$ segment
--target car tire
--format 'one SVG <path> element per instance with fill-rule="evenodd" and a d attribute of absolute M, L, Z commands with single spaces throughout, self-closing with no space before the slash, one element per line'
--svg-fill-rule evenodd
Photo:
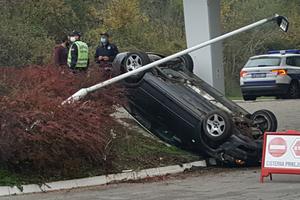
<path fill-rule="evenodd" d="M 214 110 L 208 113 L 207 113 L 203 120 L 203 128 L 204 132 L 208 139 L 209 139 L 214 142 L 222 142 L 231 136 L 233 124 L 231 119 L 230 118 L 229 113 L 228 115 L 225 111 L 219 110 Z"/>
<path fill-rule="evenodd" d="M 150 60 L 147 54 L 143 52 L 129 52 L 125 58 L 124 59 L 122 67 L 122 72 L 125 73 L 139 68 L 150 63 Z M 125 79 L 125 82 L 130 83 L 135 83 L 142 79 L 142 78 L 145 73 L 146 72 L 139 72 L 139 73 L 131 75 L 131 76 Z"/>
<path fill-rule="evenodd" d="M 188 54 L 184 54 L 184 55 L 179 57 L 183 63 L 185 67 L 185 69 L 192 73 L 193 73 L 194 65 L 194 63 L 192 57 Z"/>
<path fill-rule="evenodd" d="M 299 98 L 300 88 L 299 90 L 299 85 L 296 81 L 292 81 L 290 85 L 287 93 L 286 98 L 294 99 Z"/>
<path fill-rule="evenodd" d="M 256 96 L 248 95 L 243 95 L 243 99 L 246 101 L 255 101 L 257 97 Z"/>
<path fill-rule="evenodd" d="M 251 119 L 256 127 L 262 131 L 262 133 L 267 132 L 274 132 L 278 129 L 277 128 L 278 123 L 276 117 L 272 112 L 268 110 L 263 109 L 255 112 L 251 115 Z"/>

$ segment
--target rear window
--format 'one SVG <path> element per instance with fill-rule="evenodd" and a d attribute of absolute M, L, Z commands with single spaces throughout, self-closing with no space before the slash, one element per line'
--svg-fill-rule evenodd
<path fill-rule="evenodd" d="M 274 66 L 279 66 L 281 61 L 281 58 L 279 57 L 261 57 L 259 58 L 255 58 L 248 60 L 248 61 L 245 66 L 246 68 L 249 67 L 257 67 Z"/>
<path fill-rule="evenodd" d="M 292 66 L 296 66 L 300 67 L 300 56 L 290 56 L 292 57 L 287 57 L 286 60 L 286 64 Z"/>

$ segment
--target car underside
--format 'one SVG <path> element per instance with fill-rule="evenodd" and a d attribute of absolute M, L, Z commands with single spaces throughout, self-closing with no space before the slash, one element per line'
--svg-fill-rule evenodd
<path fill-rule="evenodd" d="M 221 162 L 227 164 L 250 165 L 256 165 L 261 161 L 262 145 L 262 136 L 265 131 L 276 131 L 277 127 L 277 120 L 273 113 L 267 110 L 260 110 L 251 114 L 226 97 L 214 88 L 192 73 L 194 68 L 192 58 L 187 54 L 155 67 L 145 72 L 140 72 L 124 80 L 123 83 L 127 91 L 127 95 L 128 103 L 124 106 L 131 115 L 146 129 L 165 142 L 185 150 L 208 157 L 212 157 Z M 118 74 L 127 72 L 159 59 L 163 58 L 163 56 L 155 53 L 129 52 L 118 55 L 113 64 L 114 73 Z"/>

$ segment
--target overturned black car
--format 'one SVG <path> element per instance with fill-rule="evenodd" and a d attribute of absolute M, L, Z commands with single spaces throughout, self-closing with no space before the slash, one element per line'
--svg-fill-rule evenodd
<path fill-rule="evenodd" d="M 211 86 L 193 74 L 193 59 L 187 54 L 143 72 L 140 72 L 125 79 L 123 83 L 127 90 L 128 103 L 125 107 L 130 114 L 142 125 L 152 133 L 164 141 L 170 144 L 191 152 L 215 158 L 223 163 L 229 164 L 248 165 L 256 165 L 261 161 L 262 147 L 262 136 L 265 131 L 276 131 L 277 127 L 277 120 L 273 113 L 267 110 L 260 110 L 251 114 L 227 98 Z M 161 59 L 164 56 L 153 53 L 130 52 L 126 52 L 117 55 L 113 65 L 114 74 L 117 75 L 128 72 L 154 61 Z"/>

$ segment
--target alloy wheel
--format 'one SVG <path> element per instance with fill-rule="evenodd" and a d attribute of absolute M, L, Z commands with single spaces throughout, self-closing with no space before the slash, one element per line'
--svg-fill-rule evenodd
<path fill-rule="evenodd" d="M 211 136 L 216 137 L 221 136 L 224 132 L 226 127 L 224 118 L 221 116 L 217 114 L 215 114 L 208 118 L 206 127 L 207 131 Z"/>
<path fill-rule="evenodd" d="M 136 54 L 131 54 L 133 55 L 130 55 L 126 61 L 126 70 L 128 71 L 132 71 L 143 66 L 142 64 L 142 60 L 141 57 Z"/>

